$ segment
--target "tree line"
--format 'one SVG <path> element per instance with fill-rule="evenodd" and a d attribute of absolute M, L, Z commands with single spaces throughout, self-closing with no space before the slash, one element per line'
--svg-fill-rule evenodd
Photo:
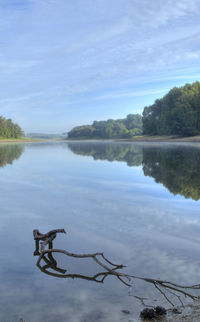
<path fill-rule="evenodd" d="M 176 87 L 172 88 L 163 98 L 157 100 L 151 105 L 144 108 L 142 117 L 138 114 L 129 114 L 125 119 L 101 121 L 94 121 L 92 125 L 85 125 L 74 127 L 68 134 L 68 138 L 101 138 L 105 139 L 114 138 L 131 138 L 138 135 L 169 135 L 188 136 L 200 134 L 200 82 L 197 81 L 192 84 L 187 84 L 181 88 Z"/>
<path fill-rule="evenodd" d="M 23 130 L 21 128 L 18 124 L 13 122 L 11 119 L 7 119 L 2 116 L 0 116 L 0 138 L 18 138 L 23 136 L 24 134 Z"/>
<path fill-rule="evenodd" d="M 94 121 L 92 125 L 85 125 L 74 127 L 68 134 L 68 138 L 100 138 L 104 139 L 115 138 L 131 138 L 136 135 L 142 135 L 142 119 L 141 115 L 137 114 L 130 114 L 124 119 L 120 119 L 116 120 L 110 119 L 106 121 Z"/>

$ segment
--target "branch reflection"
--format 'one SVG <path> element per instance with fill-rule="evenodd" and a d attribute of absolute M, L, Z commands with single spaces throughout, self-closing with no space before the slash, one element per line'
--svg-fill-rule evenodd
<path fill-rule="evenodd" d="M 44 273 L 55 277 L 64 278 L 74 278 L 72 279 L 78 278 L 96 282 L 99 283 L 103 283 L 107 276 L 112 275 L 116 276 L 123 284 L 129 286 L 131 285 L 122 278 L 124 278 L 130 281 L 130 278 L 121 273 L 117 272 L 117 270 L 121 269 L 125 266 L 113 263 L 105 257 L 103 253 L 85 254 L 77 254 L 71 253 L 65 250 L 57 249 L 53 249 L 53 241 L 57 233 L 65 233 L 65 229 L 57 229 L 50 232 L 46 234 L 41 234 L 38 230 L 34 230 L 33 233 L 35 241 L 35 247 L 34 256 L 39 256 L 36 266 Z M 100 266 L 106 270 L 96 274 L 92 276 L 88 276 L 80 274 L 66 274 L 67 270 L 61 268 L 57 266 L 57 262 L 53 256 L 53 253 L 62 253 L 68 256 L 76 258 L 91 258 Z M 48 245 L 48 250 L 44 250 L 46 245 Z M 45 263 L 45 265 L 41 265 L 42 259 Z M 51 268 L 54 272 L 49 271 Z M 107 265 L 108 264 L 112 267 L 108 267 Z M 42 241 L 40 245 L 41 239 Z"/>
<path fill-rule="evenodd" d="M 125 266 L 120 264 L 115 264 L 105 257 L 104 253 L 80 254 L 76 254 L 65 250 L 53 248 L 53 241 L 56 237 L 57 233 L 66 233 L 64 229 L 56 229 L 44 234 L 40 233 L 37 229 L 33 231 L 35 246 L 34 256 L 38 256 L 37 267 L 45 274 L 60 278 L 78 278 L 98 283 L 102 283 L 105 281 L 106 277 L 111 275 L 116 277 L 121 282 L 127 286 L 132 287 L 133 280 L 139 280 L 147 283 L 153 286 L 156 291 L 162 296 L 171 307 L 175 307 L 175 302 L 178 302 L 184 308 L 184 300 L 189 299 L 195 301 L 199 300 L 200 284 L 192 285 L 181 285 L 170 281 L 150 278 L 142 277 L 124 273 L 122 270 Z M 66 274 L 67 270 L 62 268 L 58 267 L 57 262 L 53 255 L 55 253 L 61 253 L 74 258 L 90 258 L 96 262 L 104 270 L 92 276 L 88 276 L 81 274 Z M 143 305 L 146 306 L 144 299 L 134 294 L 133 295 L 136 299 L 140 300 Z M 43 260 L 44 265 L 40 264 Z M 44 248 L 48 245 L 48 249 Z M 49 271 L 50 268 L 53 271 Z"/>

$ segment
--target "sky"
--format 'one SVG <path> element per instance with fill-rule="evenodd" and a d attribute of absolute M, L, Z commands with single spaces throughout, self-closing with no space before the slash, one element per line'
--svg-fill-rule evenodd
<path fill-rule="evenodd" d="M 90 124 L 95 120 L 115 119 L 124 117 L 128 114 L 142 113 L 144 107 L 153 103 L 155 99 L 160 98 L 164 95 L 173 87 L 200 80 L 200 0 L 192 0 L 72 0 L 0 0 L 0 114 L 7 118 L 11 118 L 21 126 L 26 133 L 35 132 L 60 133 L 69 131 L 72 127 L 83 124 Z"/>

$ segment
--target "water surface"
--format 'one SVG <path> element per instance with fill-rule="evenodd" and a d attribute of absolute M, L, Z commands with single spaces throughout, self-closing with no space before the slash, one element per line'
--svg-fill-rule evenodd
<path fill-rule="evenodd" d="M 127 321 L 138 317 L 141 307 L 134 295 L 149 298 L 151 303 L 167 305 L 150 284 L 134 281 L 132 288 L 126 286 L 113 276 L 108 276 L 102 284 L 80 279 L 60 279 L 43 273 L 35 266 L 37 258 L 33 256 L 34 246 L 32 232 L 35 228 L 44 233 L 55 228 L 66 228 L 67 235 L 60 234 L 54 242 L 54 247 L 78 253 L 89 253 L 101 251 L 114 262 L 127 265 L 125 272 L 136 275 L 165 279 L 184 284 L 200 283 L 199 263 L 200 220 L 199 213 L 200 185 L 200 147 L 171 144 L 152 145 L 125 143 L 95 143 L 75 142 L 73 143 L 49 143 L 0 145 L 0 254 L 1 258 L 0 275 L 1 305 L 0 321 L 19 321 L 21 317 L 26 321 L 34 322 L 45 321 L 82 321 Z M 70 273 L 91 276 L 102 270 L 92 260 L 67 258 L 63 255 L 56 255 L 58 265 Z M 121 310 L 130 310 L 130 315 L 124 314 Z"/>

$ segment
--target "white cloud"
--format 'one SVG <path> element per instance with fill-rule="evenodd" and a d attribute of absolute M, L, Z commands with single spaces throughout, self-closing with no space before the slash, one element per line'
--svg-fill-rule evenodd
<path fill-rule="evenodd" d="M 139 97 L 148 95 L 165 93 L 170 89 L 161 89 L 157 90 L 153 90 L 139 91 L 121 92 L 117 92 L 113 93 L 105 94 L 101 96 L 97 96 L 91 99 L 92 100 L 101 100 L 114 99 L 126 97 Z"/>
<path fill-rule="evenodd" d="M 76 0 L 72 2 L 61 0 L 56 1 L 50 0 L 13 1 L 1 3 L 0 20 L 0 41 L 1 45 L 0 58 L 1 77 L 0 81 L 1 91 L 0 100 L 16 97 L 25 97 L 29 93 L 41 93 L 37 98 L 30 96 L 26 106 L 27 112 L 34 106 L 44 110 L 48 106 L 57 109 L 66 103 L 68 114 L 73 115 L 73 107 L 69 108 L 69 104 L 73 105 L 81 103 L 83 99 L 94 101 L 115 97 L 128 97 L 136 100 L 138 89 L 135 88 L 136 84 L 140 84 L 142 93 L 158 93 L 164 88 L 154 88 L 153 83 L 159 77 L 163 80 L 178 76 L 179 80 L 185 74 L 184 69 L 189 68 L 188 77 L 196 73 L 199 64 L 200 52 L 199 44 L 200 36 L 200 5 L 199 0 L 165 1 L 133 0 L 95 0 L 95 6 L 93 0 Z M 145 87 L 145 83 L 152 83 L 151 89 Z M 19 107 L 23 109 L 22 100 Z M 85 108 L 85 114 L 89 113 Z M 130 88 L 134 89 L 132 94 Z M 2 104 L 2 114 L 4 109 Z"/>

